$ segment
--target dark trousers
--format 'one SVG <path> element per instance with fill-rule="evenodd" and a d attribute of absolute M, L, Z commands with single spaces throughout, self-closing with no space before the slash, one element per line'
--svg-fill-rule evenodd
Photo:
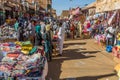
<path fill-rule="evenodd" d="M 52 55 L 51 51 L 47 51 L 49 52 L 45 53 L 45 55 L 48 61 L 51 61 L 52 59 Z"/>
<path fill-rule="evenodd" d="M 109 45 L 114 46 L 114 38 L 107 38 L 106 45 L 108 46 Z"/>

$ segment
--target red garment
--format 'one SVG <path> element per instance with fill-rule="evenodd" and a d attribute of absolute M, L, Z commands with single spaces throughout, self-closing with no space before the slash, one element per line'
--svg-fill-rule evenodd
<path fill-rule="evenodd" d="M 87 29 L 91 28 L 90 27 L 90 23 L 87 23 Z"/>
<path fill-rule="evenodd" d="M 70 28 L 71 31 L 74 31 L 75 28 L 73 24 L 72 25 Z"/>

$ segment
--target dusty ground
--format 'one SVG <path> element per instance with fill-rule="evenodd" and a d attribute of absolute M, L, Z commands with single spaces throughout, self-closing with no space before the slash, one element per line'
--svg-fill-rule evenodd
<path fill-rule="evenodd" d="M 49 71 L 47 79 L 47 80 L 51 79 L 49 80 L 118 80 L 118 78 L 115 73 L 113 69 L 115 64 L 113 60 L 113 58 L 111 54 L 106 52 L 105 51 L 102 47 L 96 44 L 95 44 L 94 40 L 68 40 L 70 41 L 65 41 L 64 50 L 63 56 L 61 57 L 54 57 L 53 61 L 51 62 L 49 62 Z"/>

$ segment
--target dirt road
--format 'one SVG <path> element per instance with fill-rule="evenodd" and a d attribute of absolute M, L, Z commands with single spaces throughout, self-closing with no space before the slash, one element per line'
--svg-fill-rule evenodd
<path fill-rule="evenodd" d="M 49 80 L 118 80 L 118 78 L 115 73 L 113 69 L 115 64 L 113 60 L 112 55 L 110 53 L 106 53 L 104 49 L 100 46 L 97 45 L 94 41 L 95 40 L 71 40 L 69 41 L 65 41 L 64 48 L 64 52 L 62 57 L 54 57 L 53 61 L 51 62 L 49 62 L 49 71 L 47 79 L 47 80 L 51 79 Z"/>

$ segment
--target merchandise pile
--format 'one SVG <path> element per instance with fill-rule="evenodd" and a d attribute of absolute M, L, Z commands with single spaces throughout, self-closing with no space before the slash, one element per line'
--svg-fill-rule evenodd
<path fill-rule="evenodd" d="M 0 40 L 13 39 L 17 39 L 17 33 L 13 27 L 9 26 L 4 26 L 0 27 Z"/>
<path fill-rule="evenodd" d="M 1 57 L 0 70 L 0 78 L 7 78 L 4 80 L 8 80 L 8 78 L 15 78 L 15 77 L 19 80 L 23 79 L 27 80 L 25 79 L 31 77 L 37 78 L 35 77 L 41 78 L 43 74 L 43 72 L 46 66 L 47 62 L 45 57 L 43 53 L 43 47 L 33 47 L 31 43 L 29 42 L 31 41 L 27 41 L 25 42 L 16 42 L 12 43 L 14 42 L 4 43 L 0 43 L 0 53 Z"/>
<path fill-rule="evenodd" d="M 114 60 L 117 64 L 114 69 L 115 69 L 119 78 L 120 78 L 120 44 L 119 41 L 117 45 L 113 47 L 112 53 L 114 57 Z"/>
<path fill-rule="evenodd" d="M 101 43 L 105 43 L 106 41 L 106 39 L 105 34 L 97 34 L 96 36 L 95 34 L 95 38 L 94 36 L 96 43 L 100 44 Z"/>

